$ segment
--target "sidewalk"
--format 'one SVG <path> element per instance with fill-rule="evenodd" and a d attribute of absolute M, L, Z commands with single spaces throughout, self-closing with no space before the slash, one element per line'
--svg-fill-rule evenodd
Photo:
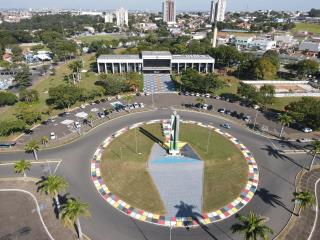
<path fill-rule="evenodd" d="M 276 240 L 307 240 L 312 230 L 314 223 L 316 215 L 316 204 L 312 207 L 308 207 L 303 211 L 301 213 L 300 217 L 292 216 L 287 226 L 279 236 Z M 320 179 L 320 167 L 319 167 L 309 172 L 302 173 L 302 176 L 298 177 L 300 179 L 297 188 L 298 191 L 309 191 L 315 195 L 315 184 L 318 179 Z M 311 240 L 315 240 L 320 238 L 320 226 L 318 221 L 316 226 L 315 231 Z M 298 207 L 296 207 L 294 212 L 298 212 Z M 319 196 L 319 191 L 318 194 Z"/>

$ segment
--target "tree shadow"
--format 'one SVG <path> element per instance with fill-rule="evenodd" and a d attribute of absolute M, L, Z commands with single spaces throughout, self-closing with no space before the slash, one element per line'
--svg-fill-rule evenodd
<path fill-rule="evenodd" d="M 277 195 L 270 193 L 270 191 L 264 188 L 261 188 L 256 191 L 256 195 L 259 196 L 262 201 L 267 204 L 270 205 L 275 208 L 276 206 L 280 206 L 281 207 L 287 211 L 292 214 L 294 214 L 292 210 L 287 207 L 281 200 L 281 197 Z"/>
<path fill-rule="evenodd" d="M 178 210 L 177 214 L 176 215 L 177 218 L 186 218 L 191 217 L 201 228 L 204 231 L 213 239 L 218 240 L 210 231 L 208 227 L 200 221 L 204 218 L 203 217 L 202 214 L 199 213 L 194 211 L 195 206 L 187 204 L 182 201 L 180 201 L 180 204 L 175 206 Z M 189 222 L 188 221 L 184 221 L 183 224 L 186 230 L 190 230 Z"/>
<path fill-rule="evenodd" d="M 284 161 L 289 161 L 297 166 L 301 168 L 305 168 L 303 166 L 297 163 L 291 158 L 281 153 L 277 150 L 268 145 L 267 144 L 266 148 L 261 148 L 261 150 L 267 151 L 269 156 L 271 156 L 277 159 L 286 160 Z"/>
<path fill-rule="evenodd" d="M 145 234 L 142 229 L 141 229 L 133 218 L 130 218 L 130 219 L 133 223 L 137 229 L 138 231 L 142 236 L 144 240 L 150 240 Z"/>

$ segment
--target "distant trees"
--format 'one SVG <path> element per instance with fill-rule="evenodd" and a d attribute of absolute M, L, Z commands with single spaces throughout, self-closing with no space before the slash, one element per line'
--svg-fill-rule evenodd
<path fill-rule="evenodd" d="M 273 103 L 274 99 L 275 90 L 274 86 L 270 85 L 266 85 L 262 86 L 258 91 L 254 86 L 248 84 L 242 83 L 241 82 L 238 88 L 237 93 L 242 97 L 243 97 L 248 100 L 254 104 L 258 103 L 264 106 L 267 104 L 269 104 Z"/>
<path fill-rule="evenodd" d="M 295 64 L 291 64 L 284 66 L 288 69 L 297 73 L 298 78 L 302 79 L 307 77 L 307 75 L 312 75 L 316 74 L 319 70 L 319 64 L 317 61 L 309 59 L 305 59 L 307 60 L 302 60 Z"/>
<path fill-rule="evenodd" d="M 8 92 L 0 92 L 0 107 L 8 105 L 9 106 L 14 105 L 18 100 L 15 94 Z"/>
<path fill-rule="evenodd" d="M 39 121 L 41 121 L 42 117 L 42 113 L 36 110 L 30 108 L 30 106 L 26 104 L 20 104 L 17 109 L 16 118 L 23 121 L 27 124 L 31 126 L 33 124 Z"/>
<path fill-rule="evenodd" d="M 36 102 L 39 100 L 39 95 L 38 91 L 34 89 L 29 89 L 31 90 L 24 88 L 19 91 L 19 99 L 20 101 L 25 102 L 31 103 Z"/>
<path fill-rule="evenodd" d="M 218 46 L 220 47 L 214 48 L 210 48 L 208 51 L 209 55 L 215 58 L 217 62 L 223 65 L 228 65 L 233 62 L 238 62 L 236 61 L 240 60 L 240 54 L 238 50 L 235 47 L 231 46 L 223 45 Z"/>
<path fill-rule="evenodd" d="M 309 12 L 309 16 L 312 17 L 320 17 L 320 9 L 316 9 L 312 8 Z"/>

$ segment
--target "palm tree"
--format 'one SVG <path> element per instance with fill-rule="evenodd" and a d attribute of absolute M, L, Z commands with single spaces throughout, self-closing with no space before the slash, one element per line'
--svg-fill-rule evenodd
<path fill-rule="evenodd" d="M 22 173 L 24 177 L 25 180 L 26 176 L 27 178 L 26 171 L 30 171 L 31 167 L 31 162 L 29 161 L 24 160 L 20 160 L 20 161 L 15 163 L 14 165 L 14 169 L 15 173 L 20 174 Z"/>
<path fill-rule="evenodd" d="M 283 131 L 285 126 L 289 126 L 292 122 L 293 121 L 292 117 L 285 113 L 285 114 L 280 115 L 278 119 L 278 120 L 282 126 L 279 137 L 280 138 L 282 137 Z"/>
<path fill-rule="evenodd" d="M 205 99 L 201 97 L 198 97 L 196 100 L 197 102 L 200 106 L 201 108 L 205 103 Z"/>
<path fill-rule="evenodd" d="M 56 176 L 52 175 L 54 176 L 49 176 L 43 181 L 39 183 L 41 184 L 39 187 L 40 193 L 46 193 L 50 195 L 51 197 L 55 199 L 57 208 L 59 212 L 60 206 L 60 202 L 58 196 L 59 192 L 65 191 L 67 189 L 68 185 L 68 184 L 65 179 L 59 176 Z"/>
<path fill-rule="evenodd" d="M 37 159 L 38 161 L 37 152 L 38 151 L 40 147 L 37 141 L 35 140 L 31 140 L 30 142 L 26 144 L 25 149 L 26 153 L 33 153 L 36 161 Z"/>
<path fill-rule="evenodd" d="M 303 192 L 303 191 L 301 192 L 294 192 L 293 194 L 294 198 L 293 201 L 296 201 L 299 205 L 300 207 L 297 215 L 300 216 L 302 209 L 303 211 L 306 207 L 311 206 L 314 204 L 315 200 L 315 198 L 313 194 L 308 191 Z"/>
<path fill-rule="evenodd" d="M 131 95 L 126 95 L 122 97 L 125 102 L 126 100 L 127 104 L 128 106 L 129 104 L 133 99 L 133 96 Z"/>
<path fill-rule="evenodd" d="M 76 223 L 77 226 L 79 239 L 81 240 L 83 239 L 83 235 L 80 223 L 80 216 L 89 217 L 90 217 L 90 213 L 88 209 L 89 208 L 88 204 L 80 202 L 80 201 L 73 199 L 68 199 L 66 204 L 63 204 L 61 210 L 61 214 L 64 225 L 70 228 L 73 228 Z"/>
<path fill-rule="evenodd" d="M 244 233 L 244 240 L 255 240 L 262 239 L 266 240 L 270 238 L 268 236 L 270 233 L 273 234 L 273 230 L 263 224 L 266 222 L 266 219 L 251 212 L 250 212 L 248 216 L 245 216 L 237 214 L 236 217 L 241 223 L 234 224 L 231 228 L 234 234 L 235 233 L 237 232 Z"/>
<path fill-rule="evenodd" d="M 88 114 L 87 119 L 90 124 L 91 127 L 93 127 L 93 122 L 94 116 L 92 112 L 91 112 L 89 113 Z"/>
<path fill-rule="evenodd" d="M 82 67 L 83 69 L 83 62 L 81 60 L 77 60 L 72 62 L 68 65 L 68 67 L 72 72 L 73 83 L 75 84 L 75 80 L 79 82 L 81 79 L 81 72 L 80 74 Z"/>
<path fill-rule="evenodd" d="M 49 140 L 47 136 L 43 136 L 41 139 L 41 143 L 47 147 L 47 144 Z"/>
<path fill-rule="evenodd" d="M 316 157 L 318 153 L 319 155 L 320 153 L 320 141 L 315 141 L 313 142 L 312 143 L 312 148 L 311 153 L 313 154 L 313 158 L 309 168 L 309 171 L 312 170 L 313 165 Z"/>

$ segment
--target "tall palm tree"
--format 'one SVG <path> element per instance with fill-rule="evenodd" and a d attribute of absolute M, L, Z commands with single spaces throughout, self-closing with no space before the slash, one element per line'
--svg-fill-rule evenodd
<path fill-rule="evenodd" d="M 88 114 L 87 119 L 90 124 L 91 127 L 93 127 L 93 122 L 94 116 L 92 112 L 91 112 L 89 113 Z"/>
<path fill-rule="evenodd" d="M 37 152 L 38 151 L 40 147 L 37 141 L 38 140 L 31 140 L 30 142 L 26 144 L 25 149 L 26 152 L 29 153 L 33 153 L 36 161 L 37 159 L 38 161 Z"/>
<path fill-rule="evenodd" d="M 315 198 L 313 194 L 308 191 L 296 192 L 293 193 L 294 199 L 292 200 L 297 202 L 298 203 L 300 207 L 298 212 L 298 216 L 300 216 L 302 210 L 303 210 L 309 206 L 312 206 L 314 204 L 315 200 Z"/>
<path fill-rule="evenodd" d="M 88 209 L 89 208 L 88 204 L 80 202 L 80 201 L 73 199 L 68 199 L 66 204 L 63 204 L 61 210 L 61 216 L 65 226 L 70 227 L 68 228 L 73 228 L 76 223 L 77 226 L 79 239 L 81 240 L 83 239 L 83 235 L 81 226 L 80 221 L 80 216 L 89 217 L 91 215 Z"/>
<path fill-rule="evenodd" d="M 201 97 L 198 97 L 196 100 L 199 105 L 200 103 L 200 107 L 202 107 L 205 103 L 205 99 Z"/>
<path fill-rule="evenodd" d="M 21 161 L 15 163 L 14 165 L 14 169 L 15 173 L 19 174 L 23 174 L 25 180 L 26 176 L 27 178 L 26 171 L 30 171 L 31 167 L 31 165 L 32 165 L 30 161 L 23 160 L 19 160 Z"/>
<path fill-rule="evenodd" d="M 238 215 L 236 215 L 236 217 L 241 223 L 234 224 L 231 228 L 234 234 L 235 233 L 237 232 L 244 233 L 244 240 L 255 240 L 262 239 L 266 240 L 270 238 L 268 236 L 270 233 L 273 234 L 273 230 L 263 224 L 266 222 L 266 219 L 251 212 L 250 212 L 248 216 Z"/>
<path fill-rule="evenodd" d="M 319 155 L 320 153 L 320 141 L 316 141 L 312 142 L 312 147 L 311 154 L 313 154 L 313 158 L 309 168 L 309 171 L 313 169 L 312 168 L 314 164 L 315 159 L 318 153 Z"/>
<path fill-rule="evenodd" d="M 40 193 L 46 193 L 50 195 L 51 197 L 55 199 L 58 212 L 60 209 L 60 202 L 58 196 L 59 192 L 65 191 L 67 189 L 68 185 L 68 184 L 65 179 L 59 176 L 56 176 L 52 175 L 54 176 L 49 176 L 43 181 L 39 183 L 41 184 L 39 187 Z"/>
<path fill-rule="evenodd" d="M 282 137 L 284 128 L 285 126 L 289 126 L 292 122 L 293 121 L 292 117 L 285 113 L 283 114 L 281 114 L 278 119 L 278 120 L 282 126 L 279 137 L 280 138 Z"/>
<path fill-rule="evenodd" d="M 41 139 L 41 143 L 47 147 L 47 142 L 48 144 L 49 140 L 47 136 L 43 136 Z"/>
<path fill-rule="evenodd" d="M 133 99 L 133 96 L 131 95 L 126 95 L 122 97 L 125 102 L 126 100 L 127 104 L 128 106 L 129 104 Z"/>

